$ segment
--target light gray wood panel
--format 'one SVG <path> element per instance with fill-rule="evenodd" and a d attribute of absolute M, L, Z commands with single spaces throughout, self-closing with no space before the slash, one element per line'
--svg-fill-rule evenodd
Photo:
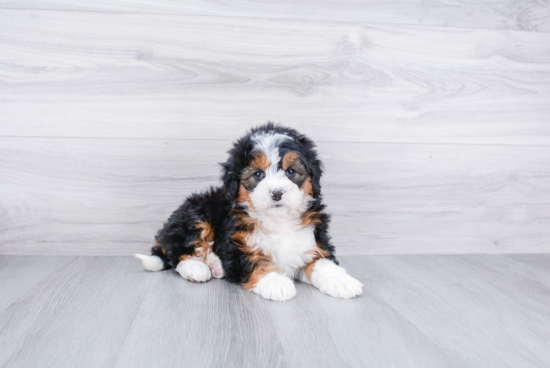
<path fill-rule="evenodd" d="M 550 314 L 548 286 L 550 280 L 548 256 L 539 255 L 469 256 L 415 256 L 350 258 L 350 269 L 360 271 L 359 279 L 367 278 L 365 283 L 370 294 L 381 298 L 397 313 L 413 324 L 419 332 L 429 337 L 430 341 L 454 358 L 454 365 L 467 367 L 478 366 L 494 367 L 503 366 L 516 367 L 525 366 L 542 367 L 547 364 L 550 344 Z M 532 266 L 532 262 L 543 263 L 547 266 L 544 271 Z"/>
<path fill-rule="evenodd" d="M 0 14 L 0 105 L 2 120 L 0 135 L 9 136 L 234 139 L 236 133 L 269 120 L 282 122 L 307 132 L 318 141 L 406 142 L 510 144 L 550 144 L 550 34 L 513 31 L 462 29 L 392 25 L 219 17 L 3 10 Z"/>
<path fill-rule="evenodd" d="M 135 273 L 128 269 L 129 260 L 105 257 L 39 257 L 39 261 L 48 264 L 54 272 L 42 279 L 37 279 L 24 290 L 24 294 L 12 301 L 12 304 L 1 312 L 0 339 L 1 337 L 0 360 L 2 366 L 24 366 L 30 364 L 34 366 L 53 367 L 86 365 L 91 366 L 112 366 L 117 356 L 108 356 L 105 352 L 120 349 L 126 333 L 133 321 L 152 279 L 135 280 Z M 30 273 L 34 271 L 33 265 L 26 265 L 27 257 L 18 259 L 21 268 Z M 11 280 L 6 281 L 9 287 Z"/>
<path fill-rule="evenodd" d="M 44 261 L 46 257 L 39 258 L 37 257 L 28 257 L 24 258 L 16 257 L 0 257 L 0 280 L 6 281 L 0 284 L 0 311 L 9 307 L 13 300 L 19 299 L 26 293 L 28 289 L 40 283 L 41 280 L 48 277 L 53 272 L 59 269 L 65 268 L 73 258 L 71 257 L 60 258 L 53 264 Z"/>
<path fill-rule="evenodd" d="M 333 216 L 332 233 L 339 254 L 488 253 L 515 253 L 550 252 L 550 222 L 550 147 L 339 143 L 319 143 L 319 151 L 326 167 L 322 192 Z M 231 146 L 231 141 L 8 138 L 2 138 L 0 144 L 0 254 L 64 254 L 119 255 L 149 251 L 155 233 L 171 212 L 191 193 L 220 183 L 218 162 L 226 161 L 226 152 Z"/>
<path fill-rule="evenodd" d="M 550 31 L 550 6 L 545 2 L 530 0 L 501 1 L 497 0 L 472 1 L 462 0 L 435 0 L 423 1 L 419 0 L 381 1 L 338 0 L 322 1 L 287 0 L 274 3 L 266 0 L 260 1 L 197 1 L 141 0 L 137 1 L 119 0 L 76 1 L 62 0 L 0 0 L 0 8 L 23 9 L 76 10 L 82 11 L 181 14 L 196 15 L 247 17 L 288 18 L 330 20 L 353 21 L 459 27 L 513 29 L 532 31 Z"/>
<path fill-rule="evenodd" d="M 284 303 L 271 302 L 224 280 L 214 280 L 201 284 L 185 281 L 172 270 L 155 273 L 143 271 L 140 262 L 130 257 L 26 257 L 0 256 L 0 272 L 13 271 L 30 275 L 25 283 L 15 277 L 0 278 L 0 290 L 18 289 L 18 293 L 10 292 L 6 308 L 0 309 L 0 362 L 3 367 L 41 366 L 118 367 L 183 366 L 190 367 L 297 367 L 310 366 L 333 367 L 544 367 L 550 359 L 550 259 L 548 255 L 469 255 L 465 256 L 356 256 L 341 257 L 342 265 L 365 285 L 363 295 L 356 299 L 344 300 L 328 297 L 309 285 L 297 283 L 297 297 Z M 46 276 L 33 273 L 37 266 L 44 269 L 47 264 L 51 270 Z"/>

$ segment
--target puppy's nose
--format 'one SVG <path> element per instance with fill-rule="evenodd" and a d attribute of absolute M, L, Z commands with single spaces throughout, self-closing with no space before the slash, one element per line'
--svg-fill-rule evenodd
<path fill-rule="evenodd" d="M 275 190 L 271 192 L 272 199 L 275 201 L 280 201 L 284 192 L 285 191 L 279 190 Z"/>

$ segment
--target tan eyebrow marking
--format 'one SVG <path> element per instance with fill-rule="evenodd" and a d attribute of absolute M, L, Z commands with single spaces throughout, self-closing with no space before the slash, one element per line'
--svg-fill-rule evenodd
<path fill-rule="evenodd" d="M 266 155 L 262 152 L 256 152 L 252 154 L 252 158 L 250 162 L 249 166 L 257 168 L 263 170 L 261 171 L 266 171 L 270 164 L 270 163 Z"/>
<path fill-rule="evenodd" d="M 297 162 L 299 162 L 299 157 L 297 153 L 295 152 L 287 152 L 283 158 L 282 162 L 282 166 L 283 170 L 287 170 L 291 165 Z"/>

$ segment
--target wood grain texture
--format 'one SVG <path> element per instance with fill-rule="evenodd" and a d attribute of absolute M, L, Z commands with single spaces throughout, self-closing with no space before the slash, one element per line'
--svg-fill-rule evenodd
<path fill-rule="evenodd" d="M 0 313 L 0 365 L 7 368 L 28 366 L 129 367 L 175 366 L 196 367 L 404 367 L 544 367 L 550 359 L 550 255 L 418 256 L 358 256 L 341 258 L 342 264 L 365 285 L 364 294 L 356 299 L 344 300 L 328 297 L 309 285 L 297 283 L 297 297 L 284 303 L 271 302 L 223 280 L 213 280 L 203 284 L 189 283 L 172 271 L 153 273 L 143 271 L 139 262 L 129 257 L 26 257 L 0 256 L 0 290 L 2 294 Z"/>
<path fill-rule="evenodd" d="M 368 0 L 328 0 L 321 1 L 287 0 L 272 2 L 266 0 L 258 1 L 227 1 L 198 0 L 186 1 L 154 0 L 141 0 L 137 1 L 119 0 L 74 1 L 64 0 L 0 0 L 0 8 L 19 9 L 42 9 L 57 10 L 107 12 L 152 13 L 242 17 L 260 17 L 269 18 L 353 21 L 402 24 L 499 29 L 510 29 L 530 31 L 550 31 L 550 7 L 547 2 L 532 0 L 516 0 L 510 1 L 488 0 L 481 1 L 461 0 L 394 0 L 390 1 Z"/>
<path fill-rule="evenodd" d="M 550 34 L 533 32 L 316 21 L 224 17 L 2 10 L 0 16 L 0 104 L 2 118 L 0 136 L 222 139 L 234 139 L 235 133 L 268 120 L 278 121 L 308 132 L 317 141 L 403 142 L 550 145 Z"/>
<path fill-rule="evenodd" d="M 490 253 L 550 252 L 550 166 L 550 147 L 339 143 L 320 143 L 318 149 L 325 166 L 325 175 L 322 181 L 325 200 L 333 217 L 331 232 L 339 254 Z M 55 254 L 120 255 L 149 251 L 154 235 L 171 212 L 191 193 L 219 184 L 220 166 L 216 163 L 225 161 L 231 141 L 96 139 L 1 138 L 0 146 L 0 254 Z"/>

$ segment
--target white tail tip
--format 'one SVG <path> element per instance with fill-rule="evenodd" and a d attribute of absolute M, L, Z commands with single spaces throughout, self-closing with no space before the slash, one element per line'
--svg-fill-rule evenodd
<path fill-rule="evenodd" d="M 142 263 L 145 269 L 149 271 L 160 271 L 164 269 L 164 264 L 161 258 L 157 256 L 150 256 L 139 254 L 135 254 L 134 256 L 142 261 Z"/>

